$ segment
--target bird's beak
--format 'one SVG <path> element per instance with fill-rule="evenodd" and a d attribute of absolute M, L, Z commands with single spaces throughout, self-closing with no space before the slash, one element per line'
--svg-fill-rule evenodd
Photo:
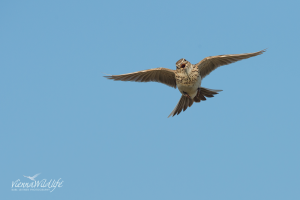
<path fill-rule="evenodd" d="M 188 74 L 187 67 L 184 68 L 184 69 L 186 73 L 187 74 Z"/>

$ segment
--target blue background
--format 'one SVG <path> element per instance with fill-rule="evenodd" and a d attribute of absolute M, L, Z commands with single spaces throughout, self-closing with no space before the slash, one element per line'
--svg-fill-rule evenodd
<path fill-rule="evenodd" d="M 101 199 L 105 200 L 202 199 L 258 200 L 271 199 L 300 199 L 299 122 L 299 48 L 300 42 L 299 11 L 300 1 L 268 1 L 264 0 L 240 1 L 124 1 L 1 1 L 0 6 L 0 56 L 0 99 L 1 193 L 2 199 Z M 183 57 L 195 64 L 207 56 L 256 52 L 266 48 L 266 52 L 262 55 L 218 68 L 203 80 L 202 87 L 224 90 L 215 97 L 194 105 L 179 115 L 172 118 L 166 118 L 176 105 L 181 95 L 179 91 L 158 83 L 117 82 L 103 78 L 103 73 L 120 74 L 158 67 L 175 68 L 175 62 Z M 22 175 L 32 176 L 41 173 L 36 179 L 63 179 L 63 188 L 57 188 L 52 192 L 11 192 L 11 182 L 19 179 L 23 182 L 31 182 Z"/>

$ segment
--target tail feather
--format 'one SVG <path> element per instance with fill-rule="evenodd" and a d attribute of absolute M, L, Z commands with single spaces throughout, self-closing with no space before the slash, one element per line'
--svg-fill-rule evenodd
<path fill-rule="evenodd" d="M 199 96 L 195 96 L 194 99 L 192 99 L 183 95 L 181 97 L 175 108 L 173 110 L 168 117 L 168 119 L 171 115 L 172 117 L 179 114 L 183 111 L 184 111 L 189 107 L 191 107 L 194 102 L 198 102 L 206 100 L 206 97 L 214 97 L 215 94 L 219 94 L 217 93 L 223 91 L 221 90 L 214 90 L 201 87 L 200 94 Z"/>
<path fill-rule="evenodd" d="M 201 101 L 201 100 L 204 101 L 207 99 L 204 97 L 212 98 L 210 97 L 214 97 L 215 94 L 219 94 L 217 93 L 223 91 L 221 90 L 215 90 L 201 87 L 200 94 L 200 95 L 193 98 L 194 102 L 198 102 L 197 103 Z"/>
<path fill-rule="evenodd" d="M 205 95 L 200 93 L 200 96 L 199 96 L 201 100 L 206 100 Z"/>
<path fill-rule="evenodd" d="M 189 107 L 191 107 L 194 101 L 190 98 L 183 95 L 182 95 L 178 103 L 174 109 L 170 114 L 168 117 L 168 119 L 171 115 L 172 117 L 175 116 L 177 113 L 177 115 L 181 113 L 182 109 L 184 111 Z"/>

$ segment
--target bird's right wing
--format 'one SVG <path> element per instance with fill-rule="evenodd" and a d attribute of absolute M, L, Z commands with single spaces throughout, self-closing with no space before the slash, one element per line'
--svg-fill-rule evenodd
<path fill-rule="evenodd" d="M 124 81 L 147 82 L 159 82 L 168 85 L 168 86 L 176 88 L 176 81 L 175 74 L 175 70 L 173 70 L 165 68 L 153 68 L 155 69 L 150 69 L 136 72 L 125 74 L 119 75 L 103 76 L 109 79 Z"/>
<path fill-rule="evenodd" d="M 192 106 L 193 102 L 194 101 L 190 98 L 183 95 L 182 95 L 178 103 L 174 109 L 170 114 L 168 117 L 168 119 L 171 115 L 173 118 L 173 116 L 177 114 L 177 115 L 181 113 L 180 112 L 183 110 L 184 112 L 187 108 Z"/>

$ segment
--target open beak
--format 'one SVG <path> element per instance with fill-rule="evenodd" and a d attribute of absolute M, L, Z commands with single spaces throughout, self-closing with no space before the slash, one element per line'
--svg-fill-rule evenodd
<path fill-rule="evenodd" d="M 186 64 L 181 64 L 180 68 L 181 66 L 181 68 L 185 68 Z"/>

